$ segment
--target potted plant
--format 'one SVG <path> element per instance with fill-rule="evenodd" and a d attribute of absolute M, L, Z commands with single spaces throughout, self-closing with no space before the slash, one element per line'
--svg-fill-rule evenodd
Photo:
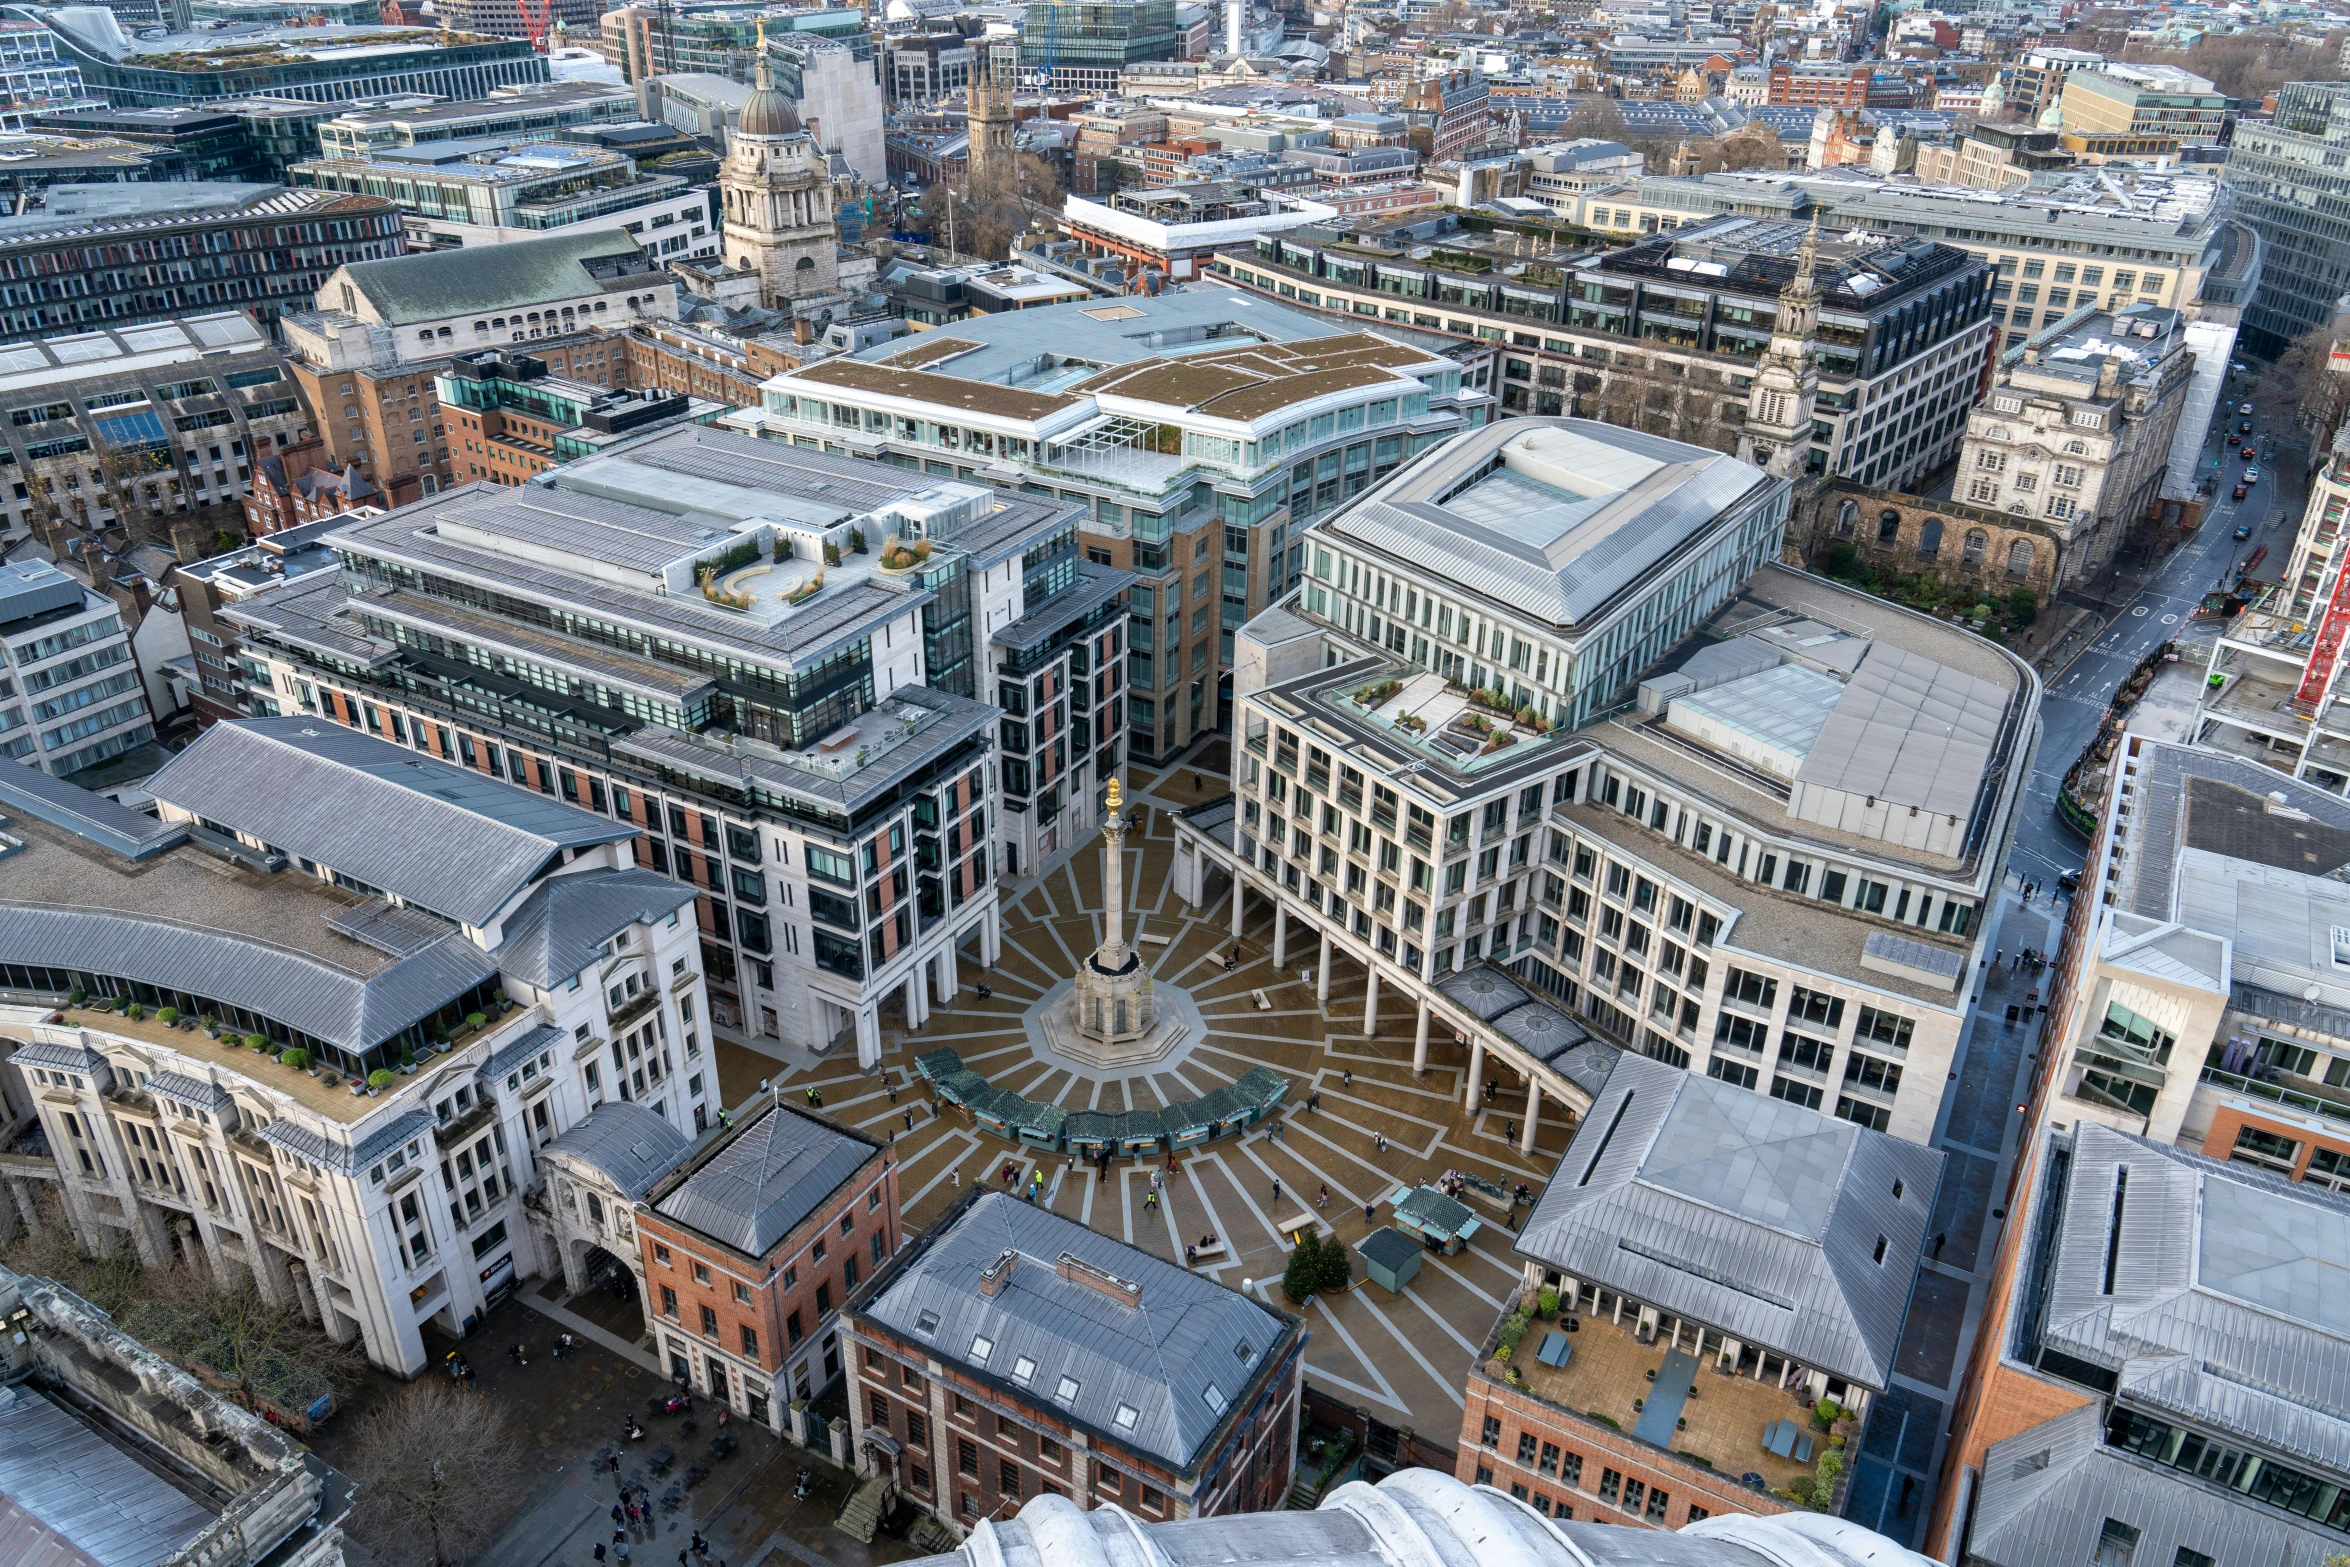
<path fill-rule="evenodd" d="M 417 1060 L 414 1050 L 404 1045 L 401 1050 L 400 1065 L 400 1070 L 403 1075 L 411 1075 L 417 1070 Z"/>
<path fill-rule="evenodd" d="M 479 1030 L 486 1025 L 487 1019 L 485 1015 L 479 1012 L 468 1013 L 465 1019 L 465 1025 L 468 1030 Z"/>
<path fill-rule="evenodd" d="M 278 1058 L 281 1064 L 296 1070 L 308 1070 L 311 1066 L 311 1058 L 308 1052 L 298 1047 L 290 1047 L 280 1053 Z"/>
<path fill-rule="evenodd" d="M 69 990 L 68 1001 L 69 1005 L 77 1007 L 84 1005 L 87 999 L 87 993 L 84 988 L 77 984 Z"/>
<path fill-rule="evenodd" d="M 342 1085 L 342 1079 L 339 1073 L 329 1068 L 319 1074 L 323 1086 L 331 1088 Z"/>
<path fill-rule="evenodd" d="M 367 1082 L 369 1093 L 378 1093 L 395 1082 L 396 1076 L 390 1069 L 378 1068 L 368 1074 Z"/>
<path fill-rule="evenodd" d="M 269 1042 L 262 1034 L 249 1034 L 244 1037 L 244 1043 L 252 1050 L 257 1053 L 267 1053 L 270 1047 Z"/>
<path fill-rule="evenodd" d="M 126 1003 L 125 1014 L 131 1021 L 143 1021 L 145 1017 L 145 1009 L 143 1004 L 134 1001 Z"/>
<path fill-rule="evenodd" d="M 180 1015 L 176 1008 L 166 1006 L 159 1009 L 157 1016 L 157 1021 L 165 1026 L 176 1026 L 180 1019 Z"/>

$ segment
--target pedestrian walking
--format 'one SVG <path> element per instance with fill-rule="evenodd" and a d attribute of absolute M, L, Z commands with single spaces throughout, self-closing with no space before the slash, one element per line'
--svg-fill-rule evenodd
<path fill-rule="evenodd" d="M 610 1510 L 612 1520 L 616 1526 L 624 1522 L 624 1507 L 623 1502 L 616 1502 Z"/>
<path fill-rule="evenodd" d="M 598 1542 L 595 1546 L 593 1552 L 593 1560 L 599 1563 L 606 1561 L 608 1548 L 603 1542 Z"/>
<path fill-rule="evenodd" d="M 910 1134 L 914 1127 L 914 1110 L 910 1107 L 904 1111 L 905 1130 Z"/>
<path fill-rule="evenodd" d="M 1937 1232 L 1932 1241 L 1932 1256 L 1934 1260 L 1938 1260 L 1946 1240 L 1946 1232 Z"/>
<path fill-rule="evenodd" d="M 1320 1096 L 1318 1090 L 1311 1093 L 1308 1098 L 1307 1105 L 1309 1111 L 1318 1113 L 1320 1106 Z"/>
<path fill-rule="evenodd" d="M 1275 1206 L 1279 1205 L 1282 1199 L 1281 1181 L 1276 1177 L 1272 1182 L 1271 1197 L 1272 1202 Z"/>
<path fill-rule="evenodd" d="M 1364 1204 L 1364 1211 L 1366 1222 L 1375 1222 L 1375 1203 L 1367 1200 Z"/>
<path fill-rule="evenodd" d="M 1514 1141 L 1517 1137 L 1517 1125 L 1514 1119 L 1505 1119 L 1505 1140 Z"/>
<path fill-rule="evenodd" d="M 1995 949 L 1994 957 L 1992 961 L 1995 968 L 2004 958 L 2004 948 L 1999 949 Z"/>
<path fill-rule="evenodd" d="M 1342 1086 L 1351 1088 L 1351 1069 L 1342 1069 Z"/>
<path fill-rule="evenodd" d="M 959 1190 L 960 1180 L 960 1172 L 958 1168 L 951 1171 L 951 1186 Z"/>
<path fill-rule="evenodd" d="M 1196 1266 L 1197 1254 L 1196 1245 L 1187 1243 L 1185 1248 L 1186 1267 Z"/>
<path fill-rule="evenodd" d="M 1383 1155 L 1387 1150 L 1388 1144 L 1383 1134 L 1375 1134 L 1375 1147 L 1378 1154 Z"/>
<path fill-rule="evenodd" d="M 1158 1205 L 1158 1194 L 1154 1191 L 1146 1193 L 1145 1206 L 1147 1212 L 1155 1212 Z"/>

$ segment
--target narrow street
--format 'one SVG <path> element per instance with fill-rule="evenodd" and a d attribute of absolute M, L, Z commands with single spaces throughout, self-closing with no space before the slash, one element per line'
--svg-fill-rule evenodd
<path fill-rule="evenodd" d="M 2004 1198 L 2023 1128 L 2017 1110 L 2042 1034 L 2032 1009 L 2047 996 L 2047 970 L 2016 961 L 2024 950 L 2054 951 L 2069 907 L 2054 891 L 2058 874 L 2080 868 L 2087 847 L 2058 818 L 2054 804 L 2064 775 L 2094 734 L 2112 697 L 2141 657 L 2180 632 L 2207 593 L 2232 581 L 2237 566 L 2265 546 L 2259 572 L 2272 577 L 2284 570 L 2306 498 L 2302 440 L 2282 437 L 2263 446 L 2282 460 L 2261 460 L 2261 479 L 2240 503 L 2230 496 L 2244 465 L 2223 442 L 2238 415 L 2216 420 L 2200 469 L 2224 481 L 2196 534 L 2138 583 L 2125 571 L 2107 591 L 2114 605 L 2092 636 L 2044 668 L 2043 730 L 2005 875 L 1988 914 L 1992 960 L 1977 972 L 1971 997 L 1976 1009 L 1950 1074 L 1934 1143 L 1947 1156 L 1925 1259 L 1921 1265 L 1891 1387 L 1876 1401 L 1854 1462 L 1845 1515 L 1916 1548 L 1933 1510 L 1952 1400 L 1979 1330 L 2005 1220 Z M 2258 424 L 2268 423 L 2257 394 L 2230 388 L 2228 406 L 2254 400 Z M 2027 903 L 2020 886 L 2029 877 L 2045 887 Z M 2239 542 L 2233 531 L 2247 524 L 2253 536 Z"/>

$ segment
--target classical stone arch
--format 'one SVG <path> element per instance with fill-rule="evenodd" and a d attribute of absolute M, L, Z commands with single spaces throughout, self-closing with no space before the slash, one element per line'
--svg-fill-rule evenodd
<path fill-rule="evenodd" d="M 1981 528 L 1968 529 L 1963 542 L 1960 563 L 1964 567 L 1980 567 L 1988 545 L 1988 534 Z"/>
<path fill-rule="evenodd" d="M 1940 518 L 1929 518 L 1920 529 L 1916 552 L 1922 558 L 1933 558 L 1939 556 L 1945 525 Z"/>
<path fill-rule="evenodd" d="M 2031 539 L 2017 538 L 2010 543 L 2007 554 L 2006 571 L 2010 577 L 2020 579 L 2028 577 L 2031 573 L 2035 555 L 2035 548 Z"/>
<path fill-rule="evenodd" d="M 1881 512 L 1877 525 L 1876 540 L 1880 546 L 1888 545 L 1896 541 L 1902 528 L 1903 518 L 1898 510 L 1887 508 Z"/>
<path fill-rule="evenodd" d="M 1842 500 L 1839 505 L 1834 530 L 1836 538 L 1851 539 L 1856 531 L 1859 511 L 1857 502 L 1848 498 Z"/>

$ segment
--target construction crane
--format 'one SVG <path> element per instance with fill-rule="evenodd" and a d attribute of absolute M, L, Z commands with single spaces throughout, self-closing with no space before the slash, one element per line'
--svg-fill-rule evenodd
<path fill-rule="evenodd" d="M 555 0 L 542 0 L 534 7 L 530 0 L 517 0 L 526 37 L 535 51 L 546 53 L 548 46 L 547 40 L 552 26 Z"/>

